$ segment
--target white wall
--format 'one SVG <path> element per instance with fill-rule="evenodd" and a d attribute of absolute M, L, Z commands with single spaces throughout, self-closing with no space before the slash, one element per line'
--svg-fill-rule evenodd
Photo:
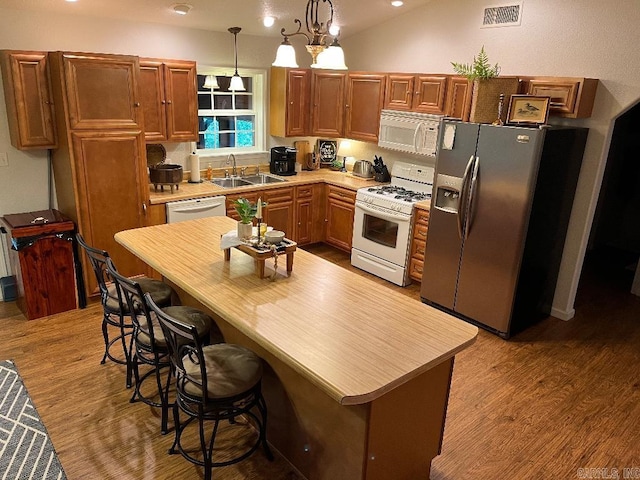
<path fill-rule="evenodd" d="M 450 61 L 469 63 L 483 44 L 492 63 L 500 63 L 503 74 L 591 77 L 600 79 L 593 115 L 589 120 L 562 122 L 591 128 L 577 190 L 555 296 L 553 314 L 560 318 L 571 319 L 580 272 L 606 160 L 613 122 L 620 113 L 637 102 L 640 96 L 640 57 L 636 51 L 640 41 L 640 3 L 636 0 L 618 0 L 611 2 L 596 0 L 524 0 L 522 26 L 484 29 L 479 27 L 484 6 L 508 3 L 483 0 L 433 0 L 426 6 L 342 41 L 350 69 L 416 72 L 453 73 Z"/>

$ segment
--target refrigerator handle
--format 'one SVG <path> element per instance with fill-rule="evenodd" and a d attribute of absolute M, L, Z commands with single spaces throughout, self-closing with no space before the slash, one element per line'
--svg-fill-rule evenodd
<path fill-rule="evenodd" d="M 466 239 L 468 236 L 471 226 L 473 218 L 473 213 L 474 201 L 477 188 L 477 180 L 480 160 L 479 157 L 476 157 L 471 178 L 471 183 L 469 191 L 469 195 L 468 206 L 466 217 L 464 237 Z"/>
<path fill-rule="evenodd" d="M 457 222 L 459 238 L 464 240 L 464 235 L 463 228 L 465 217 L 463 217 L 463 212 L 466 217 L 467 207 L 466 209 L 467 198 L 467 186 L 469 179 L 469 174 L 473 165 L 474 155 L 471 156 L 466 166 L 464 174 L 462 178 L 462 182 L 457 212 Z"/>

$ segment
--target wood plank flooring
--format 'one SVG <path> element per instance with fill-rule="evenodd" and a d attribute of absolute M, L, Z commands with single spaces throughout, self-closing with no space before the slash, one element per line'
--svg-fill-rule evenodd
<path fill-rule="evenodd" d="M 611 281 L 599 272 L 586 272 L 576 303 L 577 315 L 570 323 L 550 318 L 506 341 L 481 330 L 477 343 L 456 357 L 442 452 L 432 463 L 431 480 L 578 478 L 578 468 L 618 469 L 622 478 L 624 468 L 640 467 L 640 451 L 637 447 L 637 426 L 640 422 L 640 299 L 628 293 L 628 286 Z M 124 388 L 124 368 L 113 363 L 99 364 L 102 353 L 101 309 L 97 306 L 27 322 L 13 303 L 0 303 L 0 359 L 13 359 L 49 432 L 69 479 L 171 479 L 202 478 L 202 469 L 188 463 L 178 455 L 166 455 L 173 435 L 160 436 L 158 411 L 139 403 L 129 404 L 130 391 Z M 291 480 L 299 478 L 281 457 L 271 463 L 259 452 L 243 463 L 214 470 L 214 478 L 238 480 L 252 479 Z M 307 249 L 346 268 L 351 268 L 348 255 L 326 246 L 314 246 Z M 377 278 L 381 291 L 372 293 L 371 301 L 379 302 L 384 309 L 384 288 L 396 288 L 419 301 L 418 283 L 402 289 Z M 229 432 L 225 440 L 230 443 L 235 440 Z"/>

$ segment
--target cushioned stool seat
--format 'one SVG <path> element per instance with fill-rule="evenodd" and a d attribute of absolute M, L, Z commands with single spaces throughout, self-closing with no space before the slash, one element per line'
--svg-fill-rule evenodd
<path fill-rule="evenodd" d="M 134 279 L 140 286 L 143 292 L 150 293 L 155 302 L 159 305 L 168 306 L 172 304 L 172 298 L 176 295 L 173 289 L 168 285 L 162 281 L 144 277 L 139 277 Z M 113 312 L 119 312 L 120 307 L 115 284 L 111 286 L 107 287 L 108 295 L 105 307 Z M 129 313 L 128 305 L 123 305 L 125 315 Z"/>

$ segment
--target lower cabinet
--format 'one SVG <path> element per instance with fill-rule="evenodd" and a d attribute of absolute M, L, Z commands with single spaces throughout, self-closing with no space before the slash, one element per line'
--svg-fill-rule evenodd
<path fill-rule="evenodd" d="M 295 241 L 295 235 L 294 220 L 295 216 L 294 205 L 294 187 L 281 188 L 265 190 L 260 193 L 263 202 L 267 202 L 267 204 L 263 209 L 264 221 L 275 230 L 279 230 L 285 232 L 285 236 Z"/>
<path fill-rule="evenodd" d="M 353 226 L 355 207 L 355 191 L 331 185 L 327 185 L 327 192 L 326 215 L 325 221 L 326 223 L 326 233 L 325 242 L 347 252 L 351 252 L 353 230 Z"/>
<path fill-rule="evenodd" d="M 240 218 L 234 206 L 234 202 L 240 198 L 245 198 L 251 202 L 256 203 L 260 192 L 254 191 L 256 192 L 251 192 L 235 194 L 225 194 L 226 200 L 226 216 L 232 218 L 237 221 L 240 221 Z"/>
<path fill-rule="evenodd" d="M 411 279 L 420 282 L 422 279 L 424 264 L 424 257 L 429 217 L 429 210 L 416 209 L 416 214 L 414 218 L 413 233 L 411 245 L 411 253 L 409 267 L 409 275 Z"/>
<path fill-rule="evenodd" d="M 295 220 L 296 224 L 294 229 L 295 233 L 294 238 L 299 245 L 303 245 L 321 242 L 324 238 L 324 234 L 325 202 L 323 198 L 324 188 L 323 184 L 314 184 L 310 185 L 296 186 L 295 200 L 296 204 L 295 209 L 296 215 Z"/>

